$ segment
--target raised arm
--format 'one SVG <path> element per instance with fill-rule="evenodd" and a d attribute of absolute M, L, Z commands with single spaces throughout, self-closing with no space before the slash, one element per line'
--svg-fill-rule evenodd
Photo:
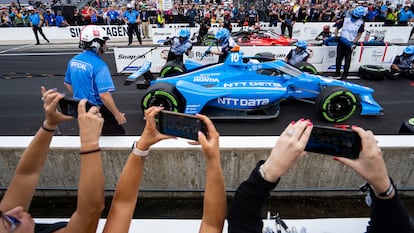
<path fill-rule="evenodd" d="M 58 93 L 56 89 L 46 90 L 45 87 L 41 87 L 42 98 L 45 115 L 45 119 L 40 128 L 35 135 L 29 145 L 25 150 L 18 164 L 13 177 L 3 198 L 0 203 L 0 210 L 5 211 L 9 210 L 17 206 L 21 206 L 27 212 L 31 203 L 34 193 L 39 182 L 41 172 L 44 166 L 51 140 L 55 130 L 60 122 L 74 118 L 66 116 L 57 111 L 56 110 L 59 100 L 63 98 L 62 94 Z"/>
<path fill-rule="evenodd" d="M 207 135 L 205 135 L 201 132 L 198 132 L 198 138 L 203 150 L 206 161 L 206 181 L 203 204 L 203 214 L 199 232 L 202 233 L 221 233 L 223 229 L 227 208 L 227 200 L 223 173 L 220 158 L 219 135 L 214 125 L 209 118 L 203 115 L 197 115 L 199 119 L 205 123 L 207 127 Z"/>
<path fill-rule="evenodd" d="M 134 144 L 135 150 L 131 152 L 120 176 L 108 215 L 106 223 L 103 232 L 106 233 L 128 233 L 130 225 L 136 205 L 144 167 L 144 158 L 149 151 L 151 146 L 161 140 L 172 137 L 159 133 L 156 128 L 155 117 L 163 108 L 158 107 L 151 107 L 145 111 L 146 124 L 139 140 Z"/>
<path fill-rule="evenodd" d="M 406 233 L 410 232 L 410 226 L 409 215 L 402 202 L 399 196 L 396 188 L 388 174 L 381 150 L 379 147 L 372 131 L 366 131 L 359 127 L 353 127 L 353 130 L 359 134 L 362 140 L 362 150 L 358 159 L 354 160 L 338 157 L 334 158 L 337 160 L 348 166 L 369 183 L 370 195 L 372 201 L 371 206 L 371 220 L 367 230 L 368 233 L 373 232 L 397 232 Z"/>
<path fill-rule="evenodd" d="M 86 110 L 86 100 L 82 100 L 79 104 L 78 109 L 78 120 L 80 140 L 80 173 L 77 198 L 77 208 L 71 217 L 66 229 L 65 232 L 70 233 L 95 233 L 104 205 L 104 177 L 103 168 L 99 143 L 99 139 L 104 121 L 97 107 L 91 107 L 87 113 Z"/>

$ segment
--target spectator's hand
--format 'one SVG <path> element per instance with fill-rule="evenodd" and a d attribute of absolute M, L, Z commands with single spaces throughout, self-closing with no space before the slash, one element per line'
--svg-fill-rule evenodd
<path fill-rule="evenodd" d="M 43 124 L 45 124 L 43 126 L 49 129 L 55 129 L 58 125 L 60 122 L 73 119 L 73 117 L 69 116 L 67 116 L 58 111 L 57 110 L 57 106 L 59 102 L 64 96 L 63 94 L 57 92 L 57 89 L 52 89 L 46 90 L 45 86 L 41 86 L 41 91 L 43 103 L 44 113 L 45 111 L 45 118 L 46 118 Z"/>
<path fill-rule="evenodd" d="M 123 113 L 119 112 L 119 113 L 115 115 L 115 119 L 116 119 L 119 125 L 125 124 L 126 122 L 126 118 L 125 113 Z"/>
<path fill-rule="evenodd" d="M 200 131 L 198 133 L 198 142 L 194 141 L 189 142 L 189 144 L 194 145 L 198 145 L 199 143 L 202 147 L 204 154 L 206 157 L 206 159 L 211 159 L 216 158 L 220 156 L 219 139 L 219 134 L 216 129 L 213 123 L 207 116 L 199 114 L 197 114 L 197 118 L 204 122 L 206 126 L 207 130 L 207 135 L 206 135 Z"/>
<path fill-rule="evenodd" d="M 383 192 L 387 190 L 390 184 L 390 182 L 381 149 L 379 147 L 372 131 L 368 130 L 367 131 L 359 127 L 353 126 L 353 131 L 357 132 L 361 138 L 362 142 L 362 149 L 360 153 L 359 158 L 355 160 L 339 157 L 335 157 L 335 159 L 350 167 L 371 185 L 376 192 Z"/>
<path fill-rule="evenodd" d="M 146 122 L 145 127 L 137 144 L 137 148 L 143 151 L 147 150 L 154 144 L 164 139 L 175 138 L 172 136 L 162 134 L 157 130 L 156 125 L 155 118 L 158 114 L 164 108 L 160 107 L 152 106 L 154 107 L 151 107 L 145 111 L 145 116 Z"/>
<path fill-rule="evenodd" d="M 279 138 L 272 150 L 270 155 L 264 164 L 263 169 L 266 175 L 266 180 L 270 182 L 276 182 L 280 177 L 286 173 L 295 165 L 299 158 L 303 157 L 306 153 L 304 150 L 310 136 L 313 126 L 313 124 L 308 120 L 301 119 L 297 122 L 290 123 L 282 133 Z"/>
<path fill-rule="evenodd" d="M 104 121 L 100 113 L 98 108 L 95 106 L 91 107 L 87 113 L 86 110 L 86 104 L 87 100 L 83 98 L 80 102 L 78 106 L 78 118 L 79 132 L 81 143 L 81 150 L 88 150 L 97 148 L 99 144 L 99 137 L 100 137 Z"/>

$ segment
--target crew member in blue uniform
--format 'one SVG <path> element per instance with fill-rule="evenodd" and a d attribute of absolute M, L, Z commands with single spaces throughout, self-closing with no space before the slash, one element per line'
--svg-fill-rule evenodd
<path fill-rule="evenodd" d="M 285 58 L 285 61 L 291 65 L 295 66 L 299 63 L 302 62 L 306 62 L 308 59 L 310 54 L 309 53 L 307 50 L 308 45 L 306 41 L 302 40 L 295 43 L 296 48 L 291 50 Z"/>
<path fill-rule="evenodd" d="M 414 79 L 414 46 L 409 46 L 405 48 L 404 48 L 403 52 L 401 55 L 397 55 L 394 59 L 394 60 L 391 66 L 391 77 L 396 78 L 400 77 L 405 78 Z"/>
<path fill-rule="evenodd" d="M 79 47 L 84 49 L 82 53 L 78 54 L 69 61 L 64 82 L 69 91 L 73 93 L 73 97 L 77 99 L 86 99 L 92 104 L 100 107 L 100 112 L 105 120 L 102 132 L 103 135 L 124 135 L 125 131 L 122 125 L 126 123 L 126 118 L 124 113 L 120 112 L 113 98 L 111 93 L 116 90 L 108 67 L 104 61 L 100 56 L 107 50 L 106 42 L 109 38 L 105 30 L 98 26 L 94 25 L 88 25 L 83 28 L 80 35 L 80 42 Z"/>
<path fill-rule="evenodd" d="M 46 37 L 43 32 L 42 29 L 43 20 L 35 10 L 32 5 L 28 7 L 29 14 L 29 18 L 30 24 L 34 33 L 36 40 L 36 45 L 38 45 L 40 44 L 39 40 L 38 33 L 49 43 L 50 42 Z"/>
<path fill-rule="evenodd" d="M 170 61 L 176 60 L 177 61 L 183 62 L 183 55 L 185 54 L 188 56 L 193 46 L 191 41 L 190 40 L 190 31 L 187 29 L 181 29 L 178 34 L 178 37 L 176 36 L 166 41 L 164 44 L 171 44 L 167 59 L 167 62 Z"/>
<path fill-rule="evenodd" d="M 134 33 L 135 33 L 140 44 L 141 45 L 142 45 L 142 41 L 140 33 L 139 24 L 141 24 L 141 22 L 140 13 L 134 9 L 133 9 L 131 4 L 127 4 L 127 10 L 123 15 L 124 20 L 128 27 L 127 31 L 128 35 L 128 41 L 129 41 L 128 45 L 131 45 L 132 43 Z"/>
<path fill-rule="evenodd" d="M 364 31 L 364 21 L 363 17 L 366 13 L 365 7 L 359 6 L 352 11 L 351 16 L 345 17 L 343 21 L 337 23 L 337 26 L 335 32 L 335 36 L 338 36 L 339 29 L 342 29 L 339 39 L 337 49 L 336 65 L 336 69 L 335 76 L 337 77 L 341 76 L 342 81 L 347 79 L 350 66 L 352 53 L 356 46 L 355 45 L 359 40 L 361 36 Z M 342 77 L 340 72 L 342 61 L 345 57 L 344 67 Z"/>
<path fill-rule="evenodd" d="M 215 38 L 217 40 L 218 46 L 219 44 L 222 48 L 221 51 L 213 51 L 209 50 L 204 53 L 206 54 L 210 54 L 219 55 L 219 63 L 223 63 L 226 59 L 228 55 L 231 51 L 236 45 L 235 41 L 231 38 L 230 33 L 227 29 L 223 28 L 216 33 Z"/>

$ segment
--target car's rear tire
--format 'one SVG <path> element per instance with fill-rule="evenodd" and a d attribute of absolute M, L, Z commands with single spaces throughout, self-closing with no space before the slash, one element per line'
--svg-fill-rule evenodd
<path fill-rule="evenodd" d="M 316 106 L 321 117 L 323 119 L 329 122 L 342 122 L 347 120 L 357 111 L 359 104 L 359 99 L 350 91 L 346 88 L 338 86 L 331 86 L 329 87 L 323 88 L 316 99 Z"/>
<path fill-rule="evenodd" d="M 160 72 L 160 78 L 168 77 L 182 73 L 186 71 L 185 67 L 183 63 L 178 61 L 168 61 L 163 67 Z"/>
<path fill-rule="evenodd" d="M 297 68 L 304 72 L 306 72 L 312 74 L 318 74 L 317 69 L 311 64 L 307 62 L 300 62 L 294 66 L 298 67 Z"/>
<path fill-rule="evenodd" d="M 386 68 L 382 66 L 374 65 L 362 65 L 359 67 L 358 74 L 361 79 L 372 80 L 377 80 L 375 81 L 383 80 L 386 78 L 389 72 L 390 71 Z"/>
<path fill-rule="evenodd" d="M 186 100 L 182 95 L 172 84 L 166 83 L 156 83 L 147 90 L 142 99 L 141 104 L 141 108 L 143 112 L 147 109 L 153 106 L 162 106 L 166 110 L 177 112 L 185 112 Z"/>

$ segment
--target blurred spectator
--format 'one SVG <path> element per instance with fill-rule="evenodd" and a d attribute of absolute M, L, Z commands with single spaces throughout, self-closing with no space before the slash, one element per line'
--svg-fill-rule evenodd
<path fill-rule="evenodd" d="M 414 15 L 410 8 L 411 8 L 411 5 L 407 4 L 408 5 L 404 5 L 404 7 L 397 13 L 398 19 L 398 23 L 396 24 L 404 26 L 407 25 L 413 21 Z"/>
<path fill-rule="evenodd" d="M 77 26 L 84 25 L 84 20 L 81 13 L 79 12 L 78 8 L 75 8 L 74 11 L 74 15 L 73 17 L 74 21 L 74 25 L 72 26 Z"/>
<path fill-rule="evenodd" d="M 56 17 L 54 13 L 54 12 L 49 9 L 47 9 L 44 15 L 44 19 L 46 26 L 50 27 L 51 26 L 56 26 Z"/>
<path fill-rule="evenodd" d="M 293 11 L 292 7 L 291 7 L 286 4 L 283 9 L 280 13 L 279 16 L 279 20 L 281 23 L 281 34 L 284 35 L 285 35 L 286 27 L 288 30 L 288 35 L 291 39 L 292 38 L 293 30 L 293 25 L 294 25 L 296 21 L 296 17 Z"/>
<path fill-rule="evenodd" d="M 195 20 L 198 15 L 196 10 L 192 8 L 194 7 L 193 6 L 191 3 L 188 7 L 190 8 L 188 9 L 186 15 L 187 13 L 189 25 L 191 27 L 195 27 Z"/>
<path fill-rule="evenodd" d="M 116 9 L 114 5 L 112 5 L 107 13 L 108 20 L 110 25 L 122 25 L 123 23 L 120 18 L 120 12 Z"/>
<path fill-rule="evenodd" d="M 56 22 L 56 26 L 61 27 L 65 27 L 69 26 L 69 23 L 67 22 L 62 14 L 62 11 L 57 11 Z"/>
<path fill-rule="evenodd" d="M 387 7 L 387 11 L 385 19 L 384 25 L 391 26 L 395 25 L 395 23 L 397 19 L 397 14 L 395 13 L 393 8 L 389 7 L 388 9 Z"/>
<path fill-rule="evenodd" d="M 149 39 L 150 37 L 149 32 L 150 20 L 150 16 L 148 11 L 147 10 L 147 6 L 143 6 L 141 11 L 142 29 L 143 39 Z"/>
<path fill-rule="evenodd" d="M 91 7 L 89 5 L 85 5 L 81 11 L 81 13 L 80 11 L 83 21 L 82 25 L 86 25 L 91 24 L 91 16 L 93 12 L 92 11 Z"/>
<path fill-rule="evenodd" d="M 239 10 L 236 16 L 236 19 L 239 26 L 242 27 L 246 21 L 247 15 L 247 13 L 244 6 L 242 5 Z"/>
<path fill-rule="evenodd" d="M 163 13 L 159 10 L 158 9 L 156 13 L 157 15 L 157 27 L 159 28 L 163 28 L 165 23 L 165 21 Z"/>
<path fill-rule="evenodd" d="M 259 18 L 257 10 L 256 10 L 254 5 L 253 4 L 250 8 L 250 9 L 247 14 L 248 22 L 248 26 L 253 26 L 257 23 L 259 22 Z"/>
<path fill-rule="evenodd" d="M 269 26 L 271 27 L 275 26 L 276 28 L 278 21 L 279 16 L 279 12 L 278 10 L 281 4 L 271 3 L 269 9 Z"/>

